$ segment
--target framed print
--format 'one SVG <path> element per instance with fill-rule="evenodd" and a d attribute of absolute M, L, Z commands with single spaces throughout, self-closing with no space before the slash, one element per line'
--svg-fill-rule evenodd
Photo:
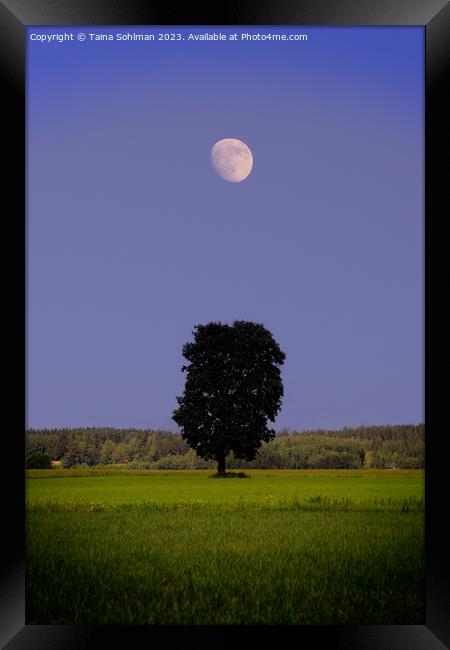
<path fill-rule="evenodd" d="M 444 273 L 444 143 L 449 7 L 441 0 L 407 8 L 403 3 L 313 2 L 229 6 L 217 9 L 166 7 L 157 2 L 31 3 L 9 0 L 0 4 L 7 165 L 4 186 L 7 223 L 16 253 L 6 256 L 10 335 L 17 342 L 8 371 L 5 491 L 7 560 L 2 575 L 2 648 L 95 647 L 111 639 L 138 644 L 176 643 L 190 634 L 195 641 L 252 637 L 256 632 L 339 648 L 439 649 L 449 646 L 447 563 L 442 522 L 445 466 L 441 417 L 444 338 L 438 284 Z"/>

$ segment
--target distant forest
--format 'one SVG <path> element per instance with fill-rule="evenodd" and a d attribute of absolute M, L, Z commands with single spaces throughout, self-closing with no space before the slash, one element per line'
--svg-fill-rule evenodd
<path fill-rule="evenodd" d="M 268 443 L 263 443 L 253 461 L 236 460 L 231 453 L 227 458 L 227 468 L 296 469 L 352 469 L 363 468 L 416 469 L 424 467 L 424 424 L 413 425 L 365 426 L 335 430 L 294 431 L 283 429 L 277 432 L 275 439 Z M 204 461 L 191 449 L 178 433 L 158 430 L 99 428 L 80 428 L 76 429 L 29 429 L 26 433 L 27 466 L 32 467 L 32 457 L 46 455 L 53 461 L 60 461 L 63 467 L 84 466 L 97 466 L 127 464 L 129 468 L 142 469 L 211 469 L 216 467 L 216 461 Z"/>

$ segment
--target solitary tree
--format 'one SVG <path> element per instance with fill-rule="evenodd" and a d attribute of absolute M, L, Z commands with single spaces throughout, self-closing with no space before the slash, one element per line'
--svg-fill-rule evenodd
<path fill-rule="evenodd" d="M 231 450 L 237 458 L 252 460 L 262 442 L 272 440 L 276 432 L 267 426 L 269 420 L 273 422 L 281 406 L 283 387 L 279 368 L 285 360 L 284 354 L 270 332 L 263 325 L 245 321 L 236 321 L 231 325 L 213 322 L 206 325 L 196 325 L 194 331 L 194 342 L 185 343 L 182 352 L 189 363 L 181 368 L 187 373 L 184 394 L 176 399 L 180 407 L 173 412 L 172 419 L 181 427 L 183 439 L 204 459 L 213 459 L 217 461 L 219 474 L 225 474 L 225 458 Z"/>

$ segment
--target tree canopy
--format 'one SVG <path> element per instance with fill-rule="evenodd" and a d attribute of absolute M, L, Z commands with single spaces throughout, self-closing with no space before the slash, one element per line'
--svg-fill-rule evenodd
<path fill-rule="evenodd" d="M 52 469 L 52 464 L 51 459 L 48 453 L 41 451 L 29 451 L 26 456 L 26 469 Z"/>
<path fill-rule="evenodd" d="M 179 405 L 171 417 L 181 428 L 183 438 L 203 459 L 215 459 L 218 463 L 218 473 L 225 473 L 225 457 L 231 451 L 236 458 L 252 460 L 262 442 L 268 442 L 275 437 L 275 431 L 268 427 L 268 421 L 273 422 L 281 406 L 283 394 L 280 366 L 284 363 L 285 355 L 271 334 L 263 325 L 247 321 L 236 321 L 231 325 L 216 322 L 194 326 L 194 341 L 183 345 L 183 355 L 189 363 L 181 368 L 187 373 L 184 394 L 176 399 Z"/>
<path fill-rule="evenodd" d="M 361 468 L 381 468 L 417 469 L 424 467 L 425 441 L 425 428 L 423 424 L 357 426 L 338 430 L 326 429 L 304 430 L 280 429 L 274 439 L 261 445 L 253 460 L 237 459 L 231 452 L 227 458 L 227 467 L 231 469 L 317 469 L 323 467 L 354 469 Z M 61 461 L 63 468 L 90 466 L 104 468 L 112 464 L 132 469 L 211 469 L 216 460 L 200 458 L 179 433 L 152 429 L 96 427 L 92 428 L 56 429 L 27 429 L 26 434 L 26 456 L 35 451 L 44 452 L 53 460 Z"/>

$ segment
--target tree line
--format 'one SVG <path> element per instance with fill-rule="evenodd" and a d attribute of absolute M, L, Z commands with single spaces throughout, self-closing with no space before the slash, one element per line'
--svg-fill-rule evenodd
<path fill-rule="evenodd" d="M 335 430 L 324 429 L 301 431 L 286 429 L 279 430 L 273 440 L 261 444 L 253 461 L 236 458 L 231 451 L 227 457 L 227 468 L 296 469 L 338 469 L 383 468 L 414 469 L 424 467 L 424 450 L 425 429 L 423 424 L 365 426 Z M 51 466 L 51 461 L 60 461 L 63 467 L 127 464 L 129 468 L 144 469 L 207 469 L 216 467 L 215 460 L 203 460 L 179 434 L 167 430 L 104 428 L 27 429 L 26 433 L 26 457 L 27 467 L 40 467 Z"/>

